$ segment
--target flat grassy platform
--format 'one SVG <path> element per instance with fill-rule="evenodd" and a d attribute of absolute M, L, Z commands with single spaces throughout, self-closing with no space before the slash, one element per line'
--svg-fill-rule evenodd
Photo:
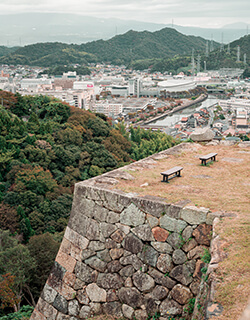
<path fill-rule="evenodd" d="M 141 195 L 150 195 L 165 198 L 166 202 L 192 205 L 209 208 L 213 212 L 223 212 L 226 216 L 221 219 L 216 229 L 224 243 L 223 248 L 227 254 L 227 258 L 219 264 L 217 271 L 219 283 L 216 293 L 216 299 L 224 306 L 224 311 L 219 320 L 238 319 L 246 306 L 250 291 L 250 185 L 250 148 L 244 148 L 236 146 L 208 146 L 200 144 L 191 144 L 180 153 L 151 157 L 151 163 L 144 165 L 139 162 L 123 169 L 136 179 L 128 180 L 117 179 L 120 181 L 112 188 Z M 180 178 L 171 179 L 169 183 L 163 183 L 160 173 L 175 166 L 184 167 Z M 216 161 L 207 166 L 201 166 L 200 156 L 216 151 L 218 155 Z"/>

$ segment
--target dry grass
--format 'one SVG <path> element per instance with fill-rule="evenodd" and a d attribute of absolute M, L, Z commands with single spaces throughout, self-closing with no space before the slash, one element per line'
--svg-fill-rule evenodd
<path fill-rule="evenodd" d="M 250 211 L 249 198 L 250 180 L 249 176 L 250 170 L 250 150 L 240 148 L 236 146 L 227 147 L 225 146 L 204 146 L 200 145 L 196 150 L 192 150 L 178 155 L 170 155 L 167 159 L 159 160 L 153 168 L 134 171 L 129 171 L 136 179 L 128 181 L 121 180 L 117 188 L 127 192 L 135 192 L 141 195 L 152 195 L 165 198 L 167 203 L 176 203 L 182 200 L 189 200 L 191 205 L 195 205 L 201 207 L 208 207 L 212 211 L 222 211 L 228 213 L 232 213 L 231 217 L 226 217 L 221 220 L 217 227 L 217 231 L 226 244 L 224 249 L 227 253 L 227 258 L 221 262 L 217 271 L 220 282 L 216 294 L 216 300 L 222 304 L 225 310 L 219 320 L 238 319 L 243 310 L 246 306 L 248 298 L 250 295 L 250 259 L 249 244 L 250 226 L 249 221 Z M 162 183 L 160 173 L 175 166 L 183 166 L 182 178 L 175 178 L 168 183 Z M 200 165 L 199 155 L 217 151 L 218 154 L 217 161 L 206 167 Z M 148 186 L 140 187 L 147 182 Z"/>

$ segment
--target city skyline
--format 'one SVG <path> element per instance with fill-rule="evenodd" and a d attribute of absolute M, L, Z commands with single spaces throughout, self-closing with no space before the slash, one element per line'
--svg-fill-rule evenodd
<path fill-rule="evenodd" d="M 86 1 L 78 0 L 73 0 L 69 2 L 65 0 L 1 0 L 0 3 L 0 11 L 2 15 L 9 14 L 14 14 L 32 12 L 71 13 L 100 18 L 115 18 L 127 20 L 133 20 L 158 23 L 182 25 L 185 26 L 194 26 L 204 28 L 220 28 L 227 24 L 240 23 L 250 24 L 250 21 L 248 13 L 250 9 L 250 2 L 246 0 L 233 1 L 217 0 L 204 1 L 192 0 L 143 0 L 139 0 L 135 2 L 131 0 L 119 0 L 119 2 L 112 0 L 107 0 L 103 1 L 99 0 Z"/>

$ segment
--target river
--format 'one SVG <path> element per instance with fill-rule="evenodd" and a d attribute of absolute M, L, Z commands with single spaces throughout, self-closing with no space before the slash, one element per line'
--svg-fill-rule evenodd
<path fill-rule="evenodd" d="M 153 123 L 150 123 L 153 125 L 151 126 L 156 125 L 170 127 L 174 125 L 178 122 L 184 117 L 188 117 L 196 111 L 200 110 L 202 108 L 209 108 L 219 101 L 218 100 L 218 99 L 212 96 L 208 96 L 208 98 L 204 101 L 203 102 L 198 104 L 199 105 L 194 105 L 183 110 L 179 112 L 177 112 L 169 116 L 167 116 L 164 118 Z"/>

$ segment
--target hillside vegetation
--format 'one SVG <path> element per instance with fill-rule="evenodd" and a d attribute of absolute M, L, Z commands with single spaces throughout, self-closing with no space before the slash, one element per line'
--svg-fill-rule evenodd
<path fill-rule="evenodd" d="M 142 31 L 144 32 L 129 31 L 125 34 L 116 36 L 107 41 L 101 40 L 91 42 L 79 45 L 59 43 L 39 43 L 32 45 L 25 46 L 16 50 L 15 52 L 0 58 L 0 63 L 5 64 L 23 64 L 50 67 L 48 66 L 71 64 L 77 63 L 84 65 L 91 62 L 108 62 L 116 64 L 129 64 L 132 60 L 171 57 L 178 55 L 191 55 L 193 49 L 197 52 L 205 52 L 206 40 L 200 37 L 190 36 L 186 36 L 171 28 L 165 28 L 155 32 Z"/>
<path fill-rule="evenodd" d="M 0 234 L 1 243 L 0 258 L 0 316 L 14 310 L 19 310 L 24 303 L 34 306 L 47 278 L 59 246 L 63 232 L 67 224 L 72 202 L 72 193 L 76 182 L 98 175 L 172 146 L 176 143 L 172 137 L 160 132 L 145 131 L 139 128 L 129 136 L 122 124 L 115 129 L 104 115 L 93 113 L 72 107 L 58 100 L 44 96 L 23 96 L 0 90 L 0 100 L 3 104 L 0 108 L 0 221 L 1 225 Z M 8 319 L 19 319 L 16 317 Z"/>

